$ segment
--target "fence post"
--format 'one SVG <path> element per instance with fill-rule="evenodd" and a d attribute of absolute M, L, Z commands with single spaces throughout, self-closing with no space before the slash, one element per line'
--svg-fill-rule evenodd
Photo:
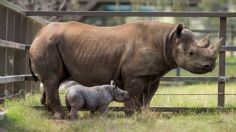
<path fill-rule="evenodd" d="M 15 19 L 15 15 L 14 11 L 10 10 L 12 9 L 7 9 L 7 19 L 6 26 L 7 30 L 6 34 L 7 32 L 6 40 L 10 41 L 14 41 L 15 23 L 14 24 Z M 5 74 L 6 76 L 11 75 L 15 74 L 14 73 L 14 50 L 16 49 L 12 49 L 8 48 L 6 50 L 5 66 L 6 64 L 5 70 Z M 7 94 L 12 94 L 13 92 L 13 83 L 7 83 L 6 86 L 6 90 Z"/>
<path fill-rule="evenodd" d="M 19 34 L 21 38 L 21 42 L 24 44 L 28 43 L 27 42 L 27 18 L 24 17 L 26 16 L 21 15 L 21 34 Z M 22 73 L 26 74 L 26 70 L 25 72 L 26 66 L 26 51 L 25 51 L 22 58 L 21 58 L 22 60 L 22 64 L 23 62 L 21 72 L 24 72 Z M 26 93 L 26 85 L 27 87 L 26 83 L 28 82 L 24 81 L 24 93 Z"/>
<path fill-rule="evenodd" d="M 31 23 L 33 24 L 32 27 L 32 35 L 30 39 L 31 39 L 30 43 L 29 44 L 31 45 L 33 40 L 35 37 L 39 29 L 38 23 L 34 21 Z M 31 92 L 34 92 L 32 93 L 37 92 L 39 92 L 36 90 L 39 90 L 39 83 L 40 85 L 39 81 L 35 82 L 36 81 L 32 81 L 31 84 Z"/>
<path fill-rule="evenodd" d="M 26 44 L 31 44 L 32 40 L 33 23 L 31 19 L 27 19 L 27 31 L 26 40 Z M 26 54 L 26 58 L 25 63 L 26 61 L 25 68 L 25 74 L 30 74 L 29 68 L 28 64 L 29 62 L 28 58 L 29 60 L 29 52 L 27 49 Z M 31 90 L 32 86 L 32 82 L 30 81 L 26 81 L 25 83 L 25 87 L 26 91 L 24 92 L 29 93 L 33 92 Z"/>
<path fill-rule="evenodd" d="M 0 35 L 0 39 L 4 39 L 5 41 L 6 37 L 6 16 L 7 12 L 5 7 L 1 6 L 0 7 L 0 30 L 1 28 Z M 0 48 L 0 76 L 4 76 L 5 74 L 5 56 L 6 48 Z M 0 98 L 4 96 L 5 90 L 6 85 L 4 84 L 0 84 Z M 0 99 L 0 103 L 2 102 Z"/>
<path fill-rule="evenodd" d="M 25 59 L 25 52 L 21 50 L 15 50 L 14 59 L 14 75 L 16 75 L 25 74 L 24 69 L 25 61 L 24 57 Z M 25 33 L 23 33 L 22 19 L 21 21 L 22 17 L 24 19 L 21 14 L 16 14 L 15 19 L 15 42 L 21 43 L 25 43 L 23 41 L 23 37 L 20 35 Z M 25 82 L 15 82 L 13 88 L 14 86 L 13 91 L 13 93 L 18 93 L 20 89 L 24 89 L 25 84 L 23 83 Z"/>
<path fill-rule="evenodd" d="M 225 81 L 219 81 L 218 79 L 218 107 L 224 107 L 225 101 Z M 224 47 L 226 44 L 226 26 L 227 28 L 226 23 L 227 25 L 226 20 L 228 18 L 224 17 L 220 17 L 220 39 L 222 36 L 223 40 L 222 42 Z M 219 74 L 218 72 L 219 77 L 225 77 L 225 51 L 220 51 L 219 56 Z"/>

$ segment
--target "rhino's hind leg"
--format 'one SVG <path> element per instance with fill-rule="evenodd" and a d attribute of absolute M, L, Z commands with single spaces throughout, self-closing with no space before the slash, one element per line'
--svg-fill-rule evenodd
<path fill-rule="evenodd" d="M 60 102 L 58 88 L 59 90 L 59 84 L 63 77 L 64 77 L 65 73 L 62 61 L 57 47 L 55 45 L 57 44 L 53 44 L 54 41 L 50 42 L 52 43 L 44 44 L 47 46 L 42 50 L 43 49 L 39 49 L 43 47 L 39 47 L 36 49 L 30 49 L 35 52 L 34 53 L 31 57 L 31 62 L 33 71 L 38 75 L 44 86 L 44 91 L 43 96 L 41 101 L 45 106 L 48 110 L 50 110 L 54 113 L 54 117 L 57 118 L 64 118 L 65 114 L 63 110 Z M 44 43 L 48 43 L 46 42 L 41 42 Z M 42 52 L 37 52 L 40 51 Z"/>
<path fill-rule="evenodd" d="M 69 112 L 69 118 L 72 120 L 79 118 L 77 116 L 77 111 L 81 110 L 83 108 L 85 101 L 83 95 L 81 93 L 77 93 L 75 97 L 74 95 L 74 91 L 70 92 L 72 91 L 68 91 L 66 97 L 66 103 L 68 107 L 70 105 L 71 108 Z"/>
<path fill-rule="evenodd" d="M 50 112 L 52 112 L 52 109 L 48 106 L 45 105 L 46 103 L 46 95 L 45 91 L 43 91 L 42 96 L 40 101 L 42 105 L 44 105 L 47 110 Z"/>
<path fill-rule="evenodd" d="M 77 113 L 77 109 L 74 107 L 72 107 L 70 111 L 69 119 L 70 118 L 72 120 L 74 120 L 78 118 Z"/>
<path fill-rule="evenodd" d="M 82 99 L 80 100 L 76 100 L 76 102 L 74 102 L 71 106 L 71 110 L 69 112 L 69 118 L 72 120 L 74 120 L 78 118 L 77 113 L 80 109 L 81 111 L 81 109 L 84 104 L 84 100 Z"/>
<path fill-rule="evenodd" d="M 59 94 L 58 89 L 59 81 L 55 81 L 54 79 L 54 82 L 51 78 L 51 80 L 47 80 L 43 82 L 45 86 L 46 99 L 45 106 L 52 110 L 54 114 L 55 119 L 56 118 L 60 118 L 58 119 L 64 118 L 65 114 L 62 108 L 61 103 L 59 98 Z"/>

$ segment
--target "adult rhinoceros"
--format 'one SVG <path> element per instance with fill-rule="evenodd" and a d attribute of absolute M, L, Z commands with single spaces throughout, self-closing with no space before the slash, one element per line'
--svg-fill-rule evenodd
<path fill-rule="evenodd" d="M 125 103 L 125 110 L 126 114 L 130 114 L 134 112 L 135 108 L 140 108 L 142 104 L 148 105 L 158 87 L 160 78 L 173 68 L 180 67 L 193 73 L 200 74 L 209 72 L 213 70 L 215 65 L 215 61 L 219 52 L 221 45 L 221 39 L 210 46 L 208 36 L 199 41 L 195 41 L 192 31 L 180 24 L 176 25 L 158 22 L 137 22 L 111 27 L 100 27 L 84 24 L 77 22 L 64 22 L 66 23 L 53 22 L 42 28 L 39 32 L 34 40 L 30 49 L 30 58 L 33 72 L 37 74 L 44 86 L 45 92 L 41 102 L 53 112 L 55 117 L 63 118 L 64 114 L 61 105 L 58 92 L 58 87 L 61 81 L 69 77 L 78 82 L 86 86 L 108 84 L 112 80 L 117 80 L 118 86 L 129 92 L 130 100 Z"/>

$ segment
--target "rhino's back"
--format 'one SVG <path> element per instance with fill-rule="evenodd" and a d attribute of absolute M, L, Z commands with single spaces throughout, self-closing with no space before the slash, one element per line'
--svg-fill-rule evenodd
<path fill-rule="evenodd" d="M 76 22 L 68 22 L 66 23 L 52 23 L 43 28 L 37 36 L 46 40 L 54 40 L 59 41 L 58 46 L 63 62 L 66 68 L 73 79 L 79 82 L 84 85 L 90 86 L 100 84 L 108 83 L 112 79 L 116 79 L 120 69 L 125 62 L 130 60 L 140 47 L 151 45 L 154 46 L 153 37 L 155 40 L 158 36 L 162 35 L 165 28 L 169 28 L 173 26 L 169 24 L 159 23 L 145 22 L 141 22 L 126 24 L 118 26 L 110 27 L 101 27 L 93 26 Z M 42 50 L 44 50 L 42 45 Z"/>
<path fill-rule="evenodd" d="M 127 50 L 127 47 L 130 46 L 132 47 L 132 43 L 135 39 L 131 39 L 131 33 L 127 33 L 135 28 L 123 28 L 123 26 L 111 27 L 99 27 L 87 25 L 84 24 L 71 22 L 64 25 L 64 29 L 68 29 L 63 32 L 63 43 L 59 45 L 63 60 L 69 72 L 74 79 L 83 84 L 89 86 L 106 83 L 119 74 L 119 65 L 120 67 L 122 57 Z M 92 81 L 95 84 L 91 84 Z M 89 83 L 86 82 L 89 81 Z"/>

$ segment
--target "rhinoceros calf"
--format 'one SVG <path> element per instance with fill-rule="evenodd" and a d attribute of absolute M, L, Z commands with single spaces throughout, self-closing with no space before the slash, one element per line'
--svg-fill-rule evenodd
<path fill-rule="evenodd" d="M 73 119 L 77 118 L 77 111 L 83 108 L 89 109 L 92 113 L 96 111 L 103 113 L 107 110 L 107 107 L 112 101 L 123 102 L 129 99 L 129 96 L 127 91 L 124 91 L 117 87 L 113 85 L 104 85 L 98 86 L 88 87 L 78 84 L 76 85 L 74 85 L 68 88 L 65 95 L 66 105 L 68 109 L 70 112 L 70 118 Z"/>

